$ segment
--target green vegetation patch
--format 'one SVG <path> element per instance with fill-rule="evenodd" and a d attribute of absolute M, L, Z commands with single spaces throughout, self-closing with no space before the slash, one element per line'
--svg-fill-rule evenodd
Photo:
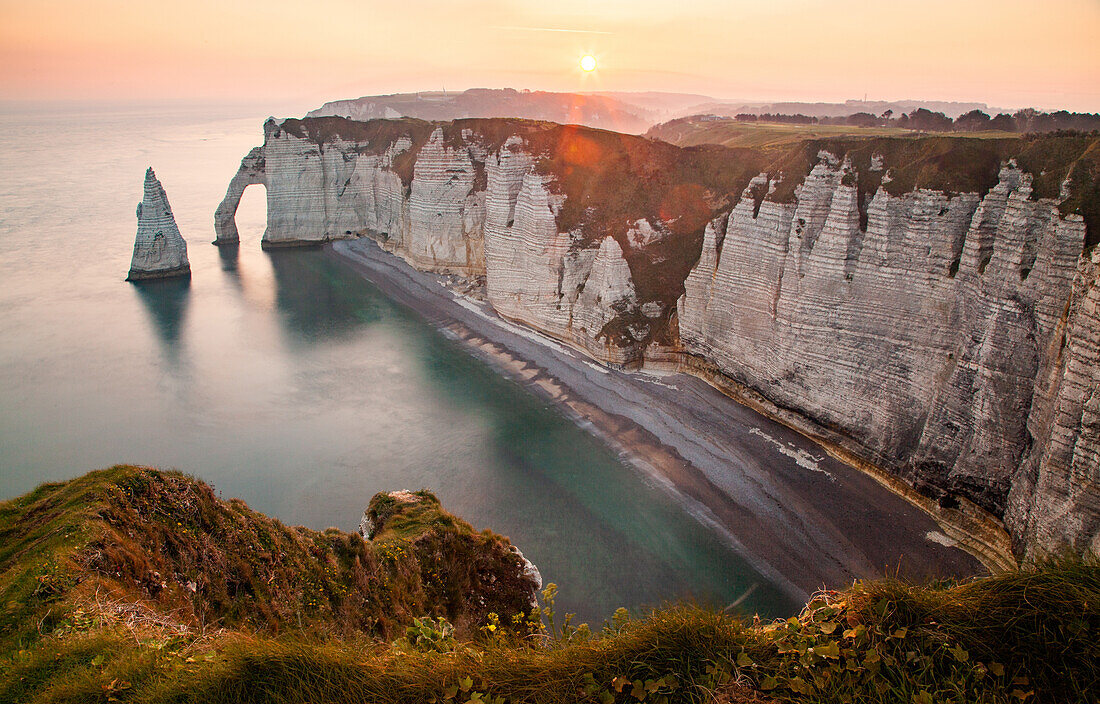
<path fill-rule="evenodd" d="M 53 607 L 81 580 L 81 570 L 75 558 L 94 532 L 92 521 L 105 504 L 101 484 L 93 474 L 69 482 L 43 484 L 34 491 L 16 499 L 0 503 L 0 650 L 9 650 L 36 639 L 41 629 L 50 630 L 62 618 L 64 609 Z"/>
<path fill-rule="evenodd" d="M 392 636 L 422 613 L 445 617 L 462 629 L 476 628 L 490 611 L 508 616 L 528 609 L 536 585 L 524 573 L 524 565 L 505 538 L 487 531 L 479 533 L 444 511 L 430 492 L 418 492 L 432 510 L 402 515 L 379 541 L 364 541 L 357 533 L 290 527 L 252 510 L 241 500 L 221 501 L 207 484 L 177 472 L 119 465 L 68 482 L 44 485 L 28 495 L 0 504 L 0 605 L 0 648 L 11 651 L 28 647 L 44 638 L 65 638 L 116 624 L 141 624 L 157 636 L 203 633 L 222 628 L 250 633 L 315 632 Z"/>
<path fill-rule="evenodd" d="M 414 492 L 403 491 L 395 492 L 383 492 L 375 495 L 369 503 L 366 514 L 373 527 L 370 538 L 375 541 L 382 541 L 388 539 L 414 539 L 433 529 L 453 532 L 464 535 L 471 535 L 475 532 L 468 523 L 444 510 L 439 500 L 430 491 L 421 490 Z"/>
<path fill-rule="evenodd" d="M 704 147 L 682 150 L 661 142 L 617 133 L 570 126 L 560 128 L 551 135 L 556 142 L 547 145 L 533 144 L 536 154 L 544 155 L 537 168 L 552 178 L 550 188 L 566 197 L 556 217 L 559 232 L 580 231 L 576 247 L 593 247 L 609 235 L 619 244 L 630 267 L 640 302 L 659 301 L 670 307 L 683 292 L 683 282 L 700 254 L 704 227 L 721 212 L 730 209 L 742 191 L 765 164 L 760 155 L 747 150 L 736 152 L 722 148 Z M 639 220 L 644 220 L 664 235 L 644 247 L 638 247 L 626 236 Z"/>
<path fill-rule="evenodd" d="M 788 124 L 761 122 L 745 122 L 727 119 L 701 120 L 695 116 L 676 119 L 653 127 L 646 133 L 647 137 L 663 140 L 679 146 L 694 146 L 709 144 L 740 148 L 766 149 L 787 148 L 808 140 L 841 137 L 904 137 L 914 135 L 911 131 L 896 127 L 865 127 L 846 125 L 800 124 Z"/>

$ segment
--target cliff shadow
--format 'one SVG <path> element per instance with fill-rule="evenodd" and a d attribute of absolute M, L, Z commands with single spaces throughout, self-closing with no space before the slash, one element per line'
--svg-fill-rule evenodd
<path fill-rule="evenodd" d="M 240 247 L 239 243 L 226 243 L 218 246 L 219 265 L 225 279 L 239 292 L 243 291 L 244 287 L 241 274 L 240 263 Z"/>
<path fill-rule="evenodd" d="M 153 329 L 160 342 L 165 359 L 173 366 L 178 366 L 180 359 L 181 335 L 185 322 L 190 300 L 190 278 L 174 278 L 169 279 L 135 282 L 133 285 L 148 314 Z"/>
<path fill-rule="evenodd" d="M 221 270 L 239 278 L 239 261 L 240 247 L 239 243 L 228 243 L 217 246 Z"/>
<path fill-rule="evenodd" d="M 305 345 L 348 339 L 365 327 L 379 323 L 393 311 L 393 304 L 372 286 L 354 273 L 345 269 L 322 253 L 318 248 L 285 250 L 268 250 L 275 286 L 275 301 L 283 327 L 295 343 Z"/>

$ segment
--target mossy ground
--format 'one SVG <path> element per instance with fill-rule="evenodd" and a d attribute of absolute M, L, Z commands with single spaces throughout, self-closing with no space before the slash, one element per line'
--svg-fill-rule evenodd
<path fill-rule="evenodd" d="M 320 580 L 334 558 L 365 557 L 359 548 L 338 547 L 335 534 L 291 529 L 236 504 L 208 502 L 204 485 L 181 475 L 122 467 L 51 485 L 0 506 L 0 560 L 4 609 L 0 661 L 0 701 L 23 702 L 450 702 L 707 702 L 787 701 L 810 702 L 1093 702 L 1100 677 L 1100 567 L 1094 559 L 1064 558 L 1005 574 L 963 582 L 915 586 L 893 581 L 856 583 L 847 590 L 820 593 L 796 616 L 773 623 L 675 605 L 633 620 L 620 615 L 596 633 L 574 626 L 553 611 L 553 589 L 546 591 L 541 613 L 515 615 L 520 627 L 508 628 L 510 619 L 490 612 L 456 641 L 447 633 L 432 634 L 441 622 L 422 618 L 393 646 L 404 613 L 430 615 L 430 604 L 397 603 L 345 566 L 324 582 L 332 592 L 367 593 L 375 611 L 395 625 L 387 631 L 356 629 L 328 591 L 329 606 L 311 604 L 322 592 L 281 581 L 279 570 L 301 571 L 300 583 Z M 163 585 L 154 596 L 140 580 L 150 567 L 182 565 L 148 553 L 154 535 L 163 554 L 184 555 L 197 529 L 220 558 L 190 564 L 205 580 L 238 581 L 242 562 L 273 582 L 266 593 L 200 609 L 192 597 Z M 432 496 L 418 493 L 371 502 L 381 544 L 358 541 L 376 553 L 398 540 L 443 534 L 466 540 L 483 536 L 441 509 Z M 262 567 L 252 546 L 266 530 L 270 541 L 303 541 L 307 547 L 285 565 Z M 89 546 L 111 555 L 112 530 L 128 536 L 134 534 L 113 558 L 88 561 Z M 437 528 L 418 531 L 399 518 L 406 503 Z M 215 516 L 221 522 L 238 521 L 236 530 L 208 533 Z M 373 555 L 378 570 L 405 557 Z M 202 613 L 218 616 L 216 623 L 197 620 Z M 432 543 L 427 550 L 449 551 L 451 546 Z M 142 516 L 132 524 L 126 510 Z"/>
<path fill-rule="evenodd" d="M 398 507 L 391 519 L 403 529 L 376 542 L 334 529 L 318 531 L 288 526 L 251 510 L 240 500 L 221 501 L 209 486 L 183 474 L 121 465 L 62 483 L 45 484 L 25 496 L 0 504 L 0 653 L 27 650 L 46 640 L 94 631 L 99 638 L 135 627 L 152 638 L 193 640 L 228 631 L 269 636 L 285 632 L 393 637 L 417 615 L 443 616 L 465 630 L 476 629 L 490 611 L 508 616 L 527 609 L 535 587 L 506 539 L 487 531 L 476 533 L 469 525 L 444 511 L 428 491 L 418 496 L 432 511 L 414 511 L 416 506 Z"/>

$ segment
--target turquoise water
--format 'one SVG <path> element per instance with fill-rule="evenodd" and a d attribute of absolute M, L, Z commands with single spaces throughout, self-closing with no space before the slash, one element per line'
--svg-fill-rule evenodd
<path fill-rule="evenodd" d="M 261 187 L 248 190 L 237 218 L 243 240 L 239 252 L 213 248 L 212 214 L 241 156 L 261 140 L 262 115 L 221 108 L 22 111 L 0 114 L 0 119 L 0 321 L 0 499 L 18 495 L 47 480 L 63 479 L 120 461 L 178 468 L 212 483 L 223 497 L 235 496 L 288 523 L 354 530 L 369 498 L 380 490 L 431 488 L 455 514 L 509 536 L 561 591 L 560 607 L 597 624 L 619 606 L 635 608 L 688 597 L 723 607 L 758 583 L 742 608 L 768 615 L 787 614 L 794 606 L 668 497 L 548 404 L 485 366 L 321 251 L 261 252 L 264 207 Z M 189 248 L 192 281 L 125 284 L 144 169 L 151 165 L 162 180 Z"/>

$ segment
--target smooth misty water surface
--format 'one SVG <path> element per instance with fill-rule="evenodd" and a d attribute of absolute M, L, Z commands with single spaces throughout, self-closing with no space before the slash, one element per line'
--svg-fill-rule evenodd
<path fill-rule="evenodd" d="M 0 380 L 0 499 L 16 496 L 47 480 L 65 479 L 118 462 L 178 468 L 212 483 L 224 498 L 235 496 L 287 523 L 354 530 L 371 495 L 380 490 L 431 488 L 453 513 L 507 535 L 561 588 L 560 606 L 598 624 L 619 606 L 637 607 L 687 595 L 722 607 L 759 582 L 744 608 L 782 614 L 793 606 L 675 503 L 548 404 L 495 373 L 320 251 L 261 252 L 265 197 L 262 187 L 249 188 L 237 217 L 243 240 L 238 253 L 213 248 L 212 214 L 243 154 L 262 141 L 263 114 L 225 108 L 126 109 L 12 112 L 0 113 Z M 151 165 L 161 179 L 189 248 L 193 280 L 135 285 L 123 282 L 131 254 L 144 169 Z"/>

